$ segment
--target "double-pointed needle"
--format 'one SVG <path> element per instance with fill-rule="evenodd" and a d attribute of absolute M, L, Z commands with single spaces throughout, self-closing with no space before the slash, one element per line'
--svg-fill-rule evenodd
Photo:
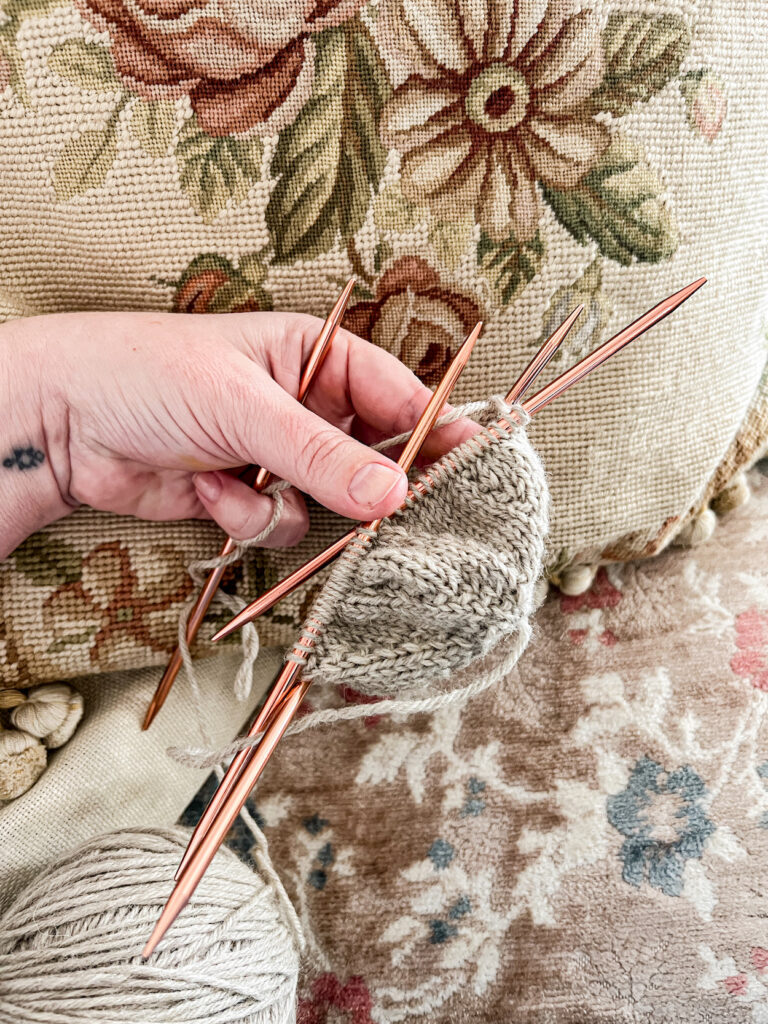
<path fill-rule="evenodd" d="M 346 285 L 327 318 L 315 342 L 302 372 L 296 399 L 302 404 L 306 401 L 311 384 L 319 372 L 329 351 L 344 315 L 355 281 L 353 277 Z M 188 645 L 193 642 L 223 577 L 226 569 L 222 566 L 211 571 L 190 613 L 186 628 L 186 638 Z M 163 705 L 182 665 L 181 649 L 177 646 L 150 703 L 142 725 L 143 731 L 148 728 Z M 257 493 L 261 492 L 270 484 L 271 474 L 267 469 L 259 468 L 252 487 Z M 219 554 L 219 558 L 224 558 L 235 549 L 236 541 L 228 537 Z"/>
<path fill-rule="evenodd" d="M 706 282 L 706 278 L 701 278 L 659 303 L 561 375 L 523 404 L 523 409 L 530 415 L 537 413 L 557 397 L 669 314 Z M 271 588 L 244 609 L 212 638 L 217 641 L 229 635 L 247 622 L 259 617 L 339 555 L 357 534 L 353 529 Z M 253 754 L 253 747 L 246 747 L 237 754 L 197 825 L 177 872 L 178 877 L 234 784 L 236 778 Z M 580 304 L 556 330 L 536 354 L 506 397 L 509 404 L 519 401 L 554 354 L 582 309 Z M 278 678 L 246 735 L 251 738 L 259 734 L 267 725 L 274 710 L 292 682 L 289 678 L 282 686 Z"/>
<path fill-rule="evenodd" d="M 192 833 L 188 846 L 176 872 L 177 879 L 197 847 L 244 766 L 250 759 L 253 753 L 253 747 L 247 747 L 238 752 Z M 546 366 L 561 344 L 584 307 L 581 303 L 541 346 L 506 397 L 508 404 L 517 402 Z M 288 680 L 283 686 L 276 681 L 247 733 L 248 738 L 257 736 L 268 724 L 274 710 L 292 680 Z M 328 556 L 328 550 L 332 550 L 334 558 L 357 534 L 353 529 L 322 554 Z M 316 560 L 312 559 L 307 565 L 311 567 Z M 274 590 L 267 592 L 274 597 Z M 255 616 L 261 613 L 257 610 Z"/>
<path fill-rule="evenodd" d="M 523 408 L 530 416 L 542 409 L 567 389 L 571 387 L 617 352 L 648 330 L 679 306 L 706 282 L 706 278 L 701 278 L 662 301 L 585 357 L 577 364 L 564 372 L 530 399 L 523 403 Z M 213 643 L 223 639 L 247 623 L 257 618 L 340 554 L 353 535 L 352 531 L 342 537 L 248 605 L 213 636 Z M 555 335 L 569 324 L 570 317 L 556 330 Z M 522 380 L 529 372 L 530 365 L 524 372 Z"/>
<path fill-rule="evenodd" d="M 144 957 L 149 956 L 187 902 L 243 805 L 277 744 L 301 705 L 311 680 L 301 680 L 301 659 L 320 631 L 320 624 L 310 623 L 293 652 L 298 661 L 288 660 L 270 696 L 276 695 L 271 708 L 261 726 L 266 728 L 258 746 L 239 755 L 245 754 L 246 762 L 232 784 L 207 832 L 200 838 L 197 851 L 183 861 L 184 868 L 143 952 Z M 622 348 L 669 314 L 707 281 L 701 278 L 665 299 L 533 396 L 521 406 L 530 415 L 535 414 Z M 330 549 L 323 554 L 327 560 Z M 236 768 L 234 760 L 229 770 Z M 416 429 L 422 425 L 423 417 Z"/>
<path fill-rule="evenodd" d="M 239 813 L 279 740 L 298 709 L 310 682 L 301 680 L 302 661 L 287 660 L 274 686 L 284 696 L 259 743 L 228 793 L 217 815 L 201 838 L 196 849 L 184 862 L 184 868 L 177 873 L 177 882 L 141 955 L 148 957 L 186 904 L 216 853 L 232 823 Z M 411 467 L 440 414 L 468 360 L 483 327 L 479 322 L 457 352 L 419 419 L 398 460 L 398 465 L 407 472 Z M 313 642 L 312 633 L 318 631 L 310 628 L 294 649 L 294 654 L 301 658 L 303 646 Z M 375 531 L 381 519 L 365 525 L 367 529 Z"/>

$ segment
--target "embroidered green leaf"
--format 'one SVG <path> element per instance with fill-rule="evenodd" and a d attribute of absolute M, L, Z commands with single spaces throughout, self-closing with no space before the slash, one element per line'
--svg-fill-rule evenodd
<path fill-rule="evenodd" d="M 10 85 L 14 93 L 25 106 L 29 106 L 30 101 L 25 79 L 24 59 L 16 46 L 15 37 L 18 25 L 14 22 L 8 22 L 0 27 L 0 58 L 7 60 Z"/>
<path fill-rule="evenodd" d="M 83 557 L 77 549 L 63 541 L 59 540 L 44 533 L 31 535 L 14 553 L 13 558 L 16 570 L 29 578 L 38 585 L 60 585 L 76 582 L 81 579 Z"/>
<path fill-rule="evenodd" d="M 562 286 L 555 291 L 544 314 L 542 329 L 538 338 L 530 342 L 537 350 L 578 304 L 584 304 L 584 309 L 569 333 L 567 338 L 552 358 L 553 363 L 563 360 L 571 362 L 581 358 L 601 341 L 613 308 L 610 293 L 603 290 L 603 257 L 597 256 L 572 283 Z"/>
<path fill-rule="evenodd" d="M 109 49 L 103 45 L 92 43 L 79 39 L 71 39 L 54 46 L 48 61 L 49 67 L 62 77 L 85 89 L 103 91 L 121 89 L 121 83 L 116 73 Z"/>
<path fill-rule="evenodd" d="M 477 244 L 476 256 L 478 264 L 498 291 L 501 302 L 506 306 L 515 296 L 540 270 L 545 250 L 544 243 L 538 233 L 530 241 L 519 243 L 513 235 L 501 243 L 494 242 L 483 232 Z"/>
<path fill-rule="evenodd" d="M 175 104 L 167 101 L 146 101 L 138 99 L 131 110 L 130 131 L 149 155 L 159 157 L 166 155 L 171 144 L 176 122 Z"/>
<path fill-rule="evenodd" d="M 474 229 L 474 221 L 470 214 L 456 216 L 453 221 L 436 220 L 431 224 L 428 237 L 438 259 L 443 264 L 453 270 L 457 269 L 467 253 L 471 251 L 471 245 Z"/>
<path fill-rule="evenodd" d="M 379 231 L 390 231 L 398 233 L 404 233 L 414 229 L 419 219 L 420 212 L 418 205 L 404 196 L 398 183 L 381 190 L 374 202 L 374 221 Z"/>
<path fill-rule="evenodd" d="M 339 234 L 350 239 L 362 226 L 385 165 L 386 152 L 379 139 L 378 126 L 381 110 L 390 90 L 383 64 L 366 28 L 357 19 L 340 28 L 324 31 L 318 38 L 312 95 L 293 124 L 282 132 L 272 164 L 272 174 L 279 178 L 265 213 L 279 263 L 320 254 L 333 246 Z"/>
<path fill-rule="evenodd" d="M 253 310 L 270 310 L 272 306 L 271 295 L 261 286 L 267 271 L 257 254 L 242 256 L 238 269 L 226 258 L 215 253 L 205 253 L 194 258 L 175 285 L 174 310 L 185 312 L 212 313 Z"/>
<path fill-rule="evenodd" d="M 57 8 L 65 4 L 69 0 L 5 0 L 2 7 L 3 14 L 6 19 L 20 21 L 32 17 L 44 17 Z"/>
<path fill-rule="evenodd" d="M 211 136 L 200 128 L 197 118 L 193 115 L 182 126 L 175 151 L 180 177 L 180 183 L 194 208 L 206 222 L 211 223 L 230 202 L 239 203 L 245 199 L 253 184 L 260 178 L 263 147 L 261 140 Z"/>
<path fill-rule="evenodd" d="M 64 200 L 103 184 L 116 156 L 117 144 L 116 117 L 113 116 L 104 128 L 86 131 L 71 139 L 64 147 L 54 166 L 53 173 L 54 188 L 58 198 Z"/>
<path fill-rule="evenodd" d="M 679 71 L 680 65 L 690 46 L 691 32 L 685 20 L 674 13 L 651 16 L 646 13 L 610 15 L 603 37 L 606 68 L 603 81 L 591 98 L 595 109 L 609 111 L 618 116 L 625 115 L 634 103 L 648 100 L 654 94 L 661 90 Z"/>
<path fill-rule="evenodd" d="M 662 186 L 639 146 L 624 137 L 616 135 L 598 163 L 573 189 L 562 191 L 544 187 L 544 196 L 563 226 L 582 244 L 594 238 L 604 256 L 626 265 L 636 260 L 653 263 L 668 259 L 676 249 L 678 240 L 674 219 L 661 198 Z"/>

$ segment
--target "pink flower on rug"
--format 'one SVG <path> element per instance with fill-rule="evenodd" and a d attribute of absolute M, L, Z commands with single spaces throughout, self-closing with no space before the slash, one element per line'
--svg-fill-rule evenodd
<path fill-rule="evenodd" d="M 340 697 L 348 704 L 370 704 L 378 702 L 384 698 L 377 696 L 365 695 L 346 685 L 341 685 L 338 689 Z M 374 714 L 364 718 L 364 725 L 368 728 L 374 727 L 383 717 L 379 714 Z"/>
<path fill-rule="evenodd" d="M 723 979 L 723 984 L 730 995 L 741 995 L 745 994 L 747 987 L 748 979 L 746 974 L 741 973 L 736 975 L 727 977 Z"/>
<path fill-rule="evenodd" d="M 621 601 L 622 593 L 610 582 L 605 568 L 600 568 L 590 589 L 584 593 L 575 596 L 561 595 L 560 603 L 563 614 L 570 614 L 583 609 L 602 609 L 615 607 Z"/>
<path fill-rule="evenodd" d="M 755 607 L 743 613 L 736 618 L 736 645 L 740 653 L 734 655 L 730 663 L 732 671 L 739 676 L 750 679 L 753 685 L 758 689 L 768 692 L 768 611 L 760 611 Z"/>
<path fill-rule="evenodd" d="M 755 969 L 761 972 L 764 971 L 768 968 L 768 949 L 761 947 L 753 947 L 750 953 L 750 958 Z"/>
<path fill-rule="evenodd" d="M 312 984 L 312 999 L 299 999 L 297 1024 L 331 1024 L 342 1019 L 349 1024 L 373 1024 L 371 1015 L 372 999 L 364 980 L 358 976 L 350 977 L 343 985 L 334 973 L 327 973 L 316 979 Z"/>

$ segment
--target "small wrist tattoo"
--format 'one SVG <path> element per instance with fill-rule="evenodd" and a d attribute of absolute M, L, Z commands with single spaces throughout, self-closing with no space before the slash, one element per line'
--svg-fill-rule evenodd
<path fill-rule="evenodd" d="M 13 448 L 12 454 L 3 459 L 3 466 L 8 469 L 17 469 L 21 471 L 38 468 L 45 460 L 45 455 L 43 451 L 38 449 L 33 446 Z"/>

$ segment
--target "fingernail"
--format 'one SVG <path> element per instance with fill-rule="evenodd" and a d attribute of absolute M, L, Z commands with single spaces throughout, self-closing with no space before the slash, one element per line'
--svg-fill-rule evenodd
<path fill-rule="evenodd" d="M 370 463 L 357 471 L 350 484 L 348 490 L 349 495 L 356 503 L 371 509 L 377 506 L 397 489 L 402 488 L 404 497 L 405 489 L 404 474 L 387 466 L 376 463 Z"/>
<path fill-rule="evenodd" d="M 222 490 L 222 485 L 218 473 L 214 472 L 200 474 L 193 475 L 193 483 L 199 495 L 208 502 L 215 502 L 220 497 Z"/>

